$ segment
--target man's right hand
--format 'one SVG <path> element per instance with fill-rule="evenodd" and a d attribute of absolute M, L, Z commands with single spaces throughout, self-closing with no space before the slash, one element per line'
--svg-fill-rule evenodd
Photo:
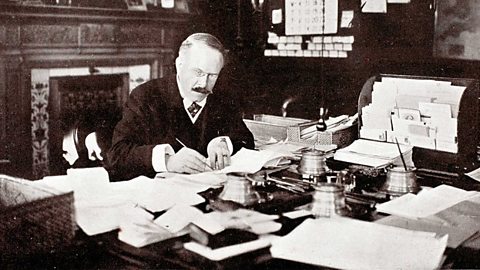
<path fill-rule="evenodd" d="M 191 174 L 195 173 L 199 173 L 207 171 L 211 171 L 211 169 L 206 162 L 206 158 L 202 155 L 196 151 L 190 148 L 182 147 L 178 152 L 173 155 L 166 155 L 166 167 L 169 172 L 185 173 L 189 173 Z"/>

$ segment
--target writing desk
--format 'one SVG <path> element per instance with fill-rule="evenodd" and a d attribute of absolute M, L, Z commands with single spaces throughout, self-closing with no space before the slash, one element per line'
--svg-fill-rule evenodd
<path fill-rule="evenodd" d="M 55 250 L 47 254 L 25 258 L 5 260 L 1 262 L 2 269 L 93 269 L 163 269 L 167 268 L 182 269 L 300 269 L 318 269 L 318 267 L 304 264 L 271 258 L 268 248 L 220 261 L 214 262 L 202 257 L 183 248 L 183 243 L 190 240 L 188 236 L 184 236 L 152 244 L 142 248 L 136 248 L 122 242 L 117 237 L 118 231 L 113 231 L 103 234 L 90 237 L 78 229 L 74 242 L 71 247 L 60 250 Z M 444 268 L 480 268 L 480 236 L 468 241 L 455 250 L 446 249 L 447 258 L 444 263 Z M 294 205 L 308 203 L 310 197 L 294 195 L 286 191 L 277 191 L 276 203 L 279 207 L 265 207 L 261 210 L 273 213 L 287 211 Z M 361 219 L 368 220 L 374 220 L 382 217 L 380 213 L 373 212 Z M 219 193 L 218 189 L 205 192 L 204 196 L 213 196 Z M 439 179 L 430 179 L 424 178 L 420 180 L 434 183 Z M 289 197 L 295 202 L 290 206 L 286 203 Z M 348 256 L 348 254 L 343 254 L 339 250 L 339 256 Z"/>

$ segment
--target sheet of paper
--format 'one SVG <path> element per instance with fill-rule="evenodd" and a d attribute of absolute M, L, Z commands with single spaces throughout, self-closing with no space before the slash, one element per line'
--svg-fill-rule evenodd
<path fill-rule="evenodd" d="M 349 146 L 336 151 L 333 159 L 341 161 L 369 166 L 377 168 L 387 166 L 385 165 L 391 164 L 403 166 L 399 151 L 396 144 L 383 142 L 359 139 L 357 140 Z M 413 166 L 412 153 L 412 146 L 401 144 L 400 147 L 402 151 L 405 162 L 407 166 Z"/>
<path fill-rule="evenodd" d="M 478 168 L 468 173 L 466 173 L 466 175 L 475 180 L 480 182 L 480 168 Z"/>
<path fill-rule="evenodd" d="M 279 24 L 283 21 L 282 14 L 282 9 L 273 9 L 272 12 L 272 24 Z"/>
<path fill-rule="evenodd" d="M 155 220 L 154 223 L 159 225 L 167 230 L 172 233 L 177 233 L 186 228 L 189 224 L 203 215 L 201 211 L 191 206 L 185 205 L 178 205 L 173 207 L 166 212 Z"/>
<path fill-rule="evenodd" d="M 392 215 L 381 219 L 375 222 L 380 224 L 402 228 L 410 230 L 429 232 L 433 232 L 439 235 L 448 235 L 448 241 L 447 246 L 451 248 L 456 248 L 462 244 L 466 240 L 475 234 L 480 228 L 469 226 L 449 226 L 442 224 L 423 219 L 419 220 L 413 219 L 409 219 Z"/>
<path fill-rule="evenodd" d="M 271 151 L 257 151 L 243 148 L 231 157 L 231 165 L 225 168 L 220 171 L 222 173 L 240 172 L 247 173 L 253 173 L 257 172 L 269 161 L 274 159 L 283 157 L 282 153 Z"/>
<path fill-rule="evenodd" d="M 442 119 L 443 118 L 449 119 L 452 117 L 451 108 L 450 104 L 443 104 L 433 103 L 419 102 L 419 109 L 421 113 L 422 116 L 435 117 Z"/>
<path fill-rule="evenodd" d="M 386 13 L 387 11 L 387 0 L 361 0 L 361 5 L 363 14 L 364 13 Z"/>
<path fill-rule="evenodd" d="M 223 183 L 227 181 L 227 175 L 217 171 L 212 172 L 207 172 L 196 174 L 186 175 L 188 174 L 168 173 L 161 173 L 157 174 L 155 178 L 163 182 L 165 185 L 170 186 L 176 190 L 181 189 L 189 192 L 190 193 L 198 193 L 206 190 L 210 188 L 216 188 L 220 187 Z"/>
<path fill-rule="evenodd" d="M 343 28 L 350 28 L 352 27 L 352 23 L 354 16 L 354 11 L 352 10 L 343 10 L 341 16 L 340 27 Z"/>
<path fill-rule="evenodd" d="M 87 194 L 100 188 L 104 188 L 108 185 L 109 181 L 108 173 L 105 169 L 101 167 L 93 168 L 70 169 L 67 171 L 67 175 L 55 176 L 49 176 L 45 177 L 41 180 L 32 182 L 35 184 L 47 186 L 60 191 L 65 192 L 74 191 L 78 194 L 79 193 L 85 193 Z"/>
<path fill-rule="evenodd" d="M 457 188 L 446 185 L 441 185 L 439 186 L 427 191 L 421 191 L 418 195 L 412 194 L 407 194 L 388 202 L 377 205 L 377 211 L 408 218 L 424 218 L 428 217 L 469 198 L 477 194 L 474 192 L 470 192 Z"/>
<path fill-rule="evenodd" d="M 441 261 L 447 242 L 448 236 L 438 238 L 432 233 L 412 231 L 373 223 L 344 218 L 336 219 L 308 219 L 287 235 L 272 243 L 271 251 L 272 257 L 339 269 L 436 269 Z"/>
<path fill-rule="evenodd" d="M 153 220 L 154 216 L 143 209 L 137 207 L 126 209 L 126 210 L 120 223 L 120 229 L 118 235 L 119 240 L 138 248 L 145 246 L 152 243 L 183 235 L 188 233 L 188 230 L 181 230 L 175 233 L 172 233 L 159 225 L 155 224 Z"/>

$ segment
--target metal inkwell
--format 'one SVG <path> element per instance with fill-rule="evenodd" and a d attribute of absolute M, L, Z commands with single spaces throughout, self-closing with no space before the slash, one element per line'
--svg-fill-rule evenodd
<path fill-rule="evenodd" d="M 407 193 L 417 193 L 420 189 L 417 184 L 416 169 L 412 167 L 394 167 L 388 168 L 385 182 L 379 191 L 394 197 L 398 197 Z"/>
<path fill-rule="evenodd" d="M 314 149 L 310 149 L 302 152 L 302 156 L 297 170 L 302 176 L 302 178 L 306 179 L 313 180 L 313 182 L 319 182 L 320 180 L 327 172 L 329 170 L 326 164 L 326 157 L 324 152 L 319 150 Z"/>

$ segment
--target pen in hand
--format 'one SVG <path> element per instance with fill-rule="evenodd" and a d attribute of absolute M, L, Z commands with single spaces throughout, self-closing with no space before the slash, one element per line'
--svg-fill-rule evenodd
<path fill-rule="evenodd" d="M 183 147 L 188 148 L 180 139 L 176 138 L 175 139 L 176 141 L 183 146 Z M 204 163 L 207 168 L 211 171 L 213 171 L 213 168 L 205 161 Z"/>
<path fill-rule="evenodd" d="M 176 141 L 183 146 L 183 147 L 188 148 L 182 141 L 177 138 L 175 138 Z"/>

